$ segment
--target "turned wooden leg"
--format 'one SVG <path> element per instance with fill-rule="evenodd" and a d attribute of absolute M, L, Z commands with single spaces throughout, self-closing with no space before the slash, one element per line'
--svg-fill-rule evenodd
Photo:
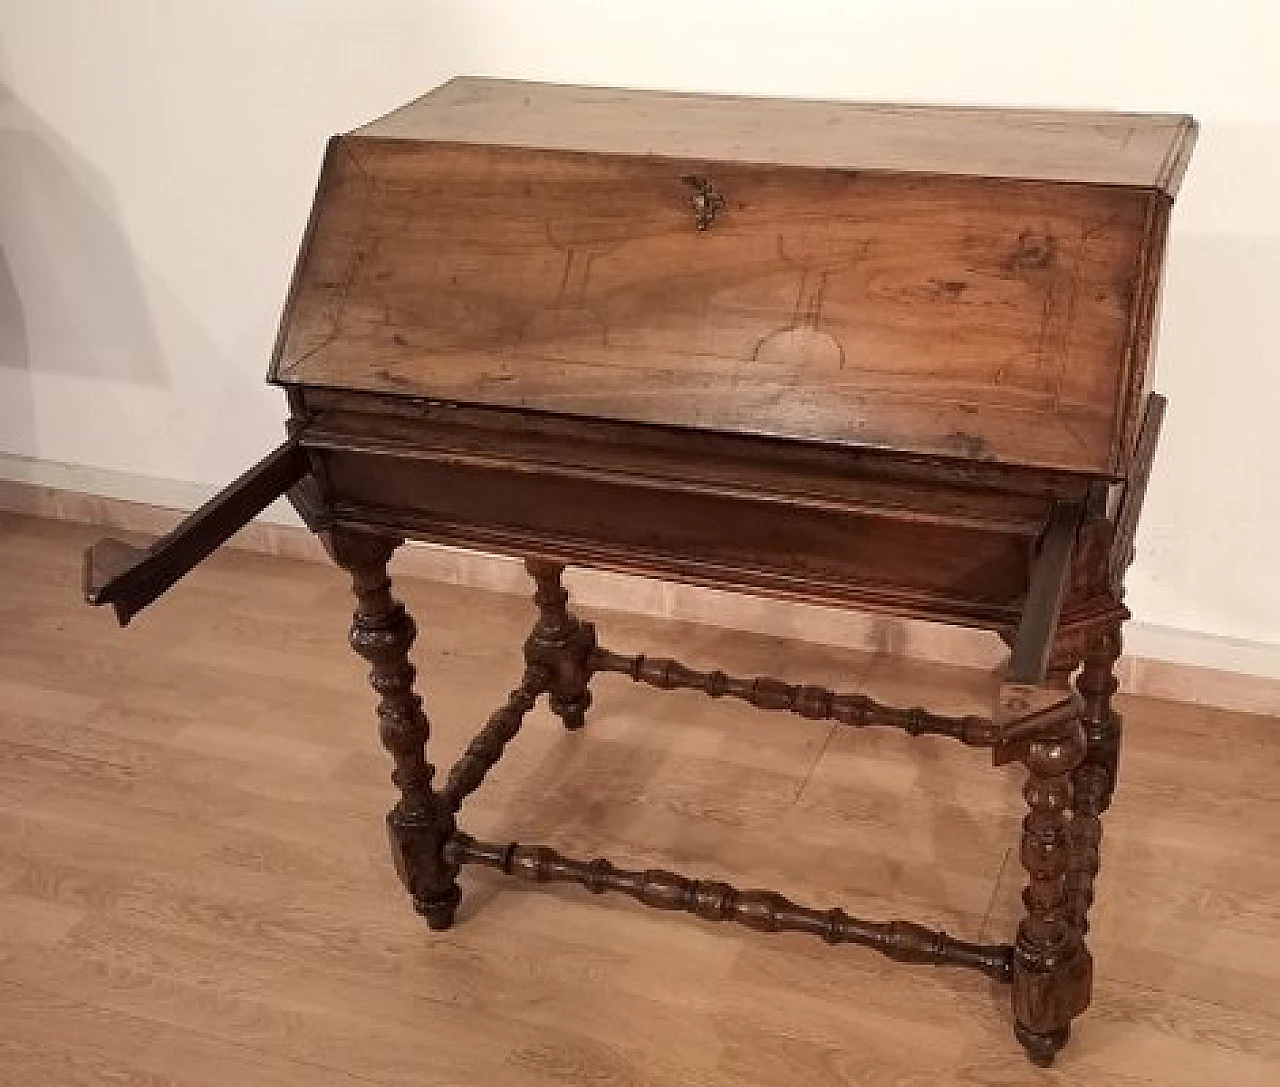
<path fill-rule="evenodd" d="M 430 727 L 420 698 L 413 690 L 415 671 L 407 656 L 417 633 L 414 622 L 402 604 L 392 596 L 387 564 L 400 540 L 388 537 L 341 531 L 325 535 L 324 542 L 335 561 L 350 573 L 357 602 L 349 638 L 352 648 L 371 665 L 369 680 L 380 701 L 377 708 L 381 741 L 394 760 L 392 780 L 402 795 L 386 818 L 395 869 L 409 892 L 416 910 L 425 917 L 433 930 L 444 930 L 452 923 L 461 895 L 456 879 L 458 866 L 446 862 L 443 847 L 456 828 L 452 810 L 431 787 L 435 770 L 425 756 Z"/>
<path fill-rule="evenodd" d="M 591 674 L 590 658 L 596 647 L 594 625 L 579 620 L 567 611 L 568 594 L 561 584 L 562 564 L 531 559 L 526 561 L 526 569 L 537 585 L 534 598 L 539 611 L 539 617 L 524 646 L 525 661 L 529 666 L 545 668 L 549 676 L 548 686 L 550 707 L 563 721 L 566 728 L 576 730 L 583 726 L 591 698 L 588 686 Z"/>
<path fill-rule="evenodd" d="M 1111 708 L 1111 699 L 1118 686 L 1113 670 L 1123 648 L 1119 625 L 1105 631 L 1090 644 L 1076 685 L 1084 703 L 1086 751 L 1084 760 L 1073 776 L 1074 789 L 1070 860 L 1067 878 L 1068 913 L 1072 924 L 1082 933 L 1088 932 L 1088 913 L 1094 898 L 1094 882 L 1099 870 L 1102 833 L 1101 816 L 1109 807 L 1115 786 L 1122 730 L 1121 718 Z"/>
<path fill-rule="evenodd" d="M 1023 824 L 1021 858 L 1029 879 L 1023 898 L 1027 910 L 1015 942 L 1013 972 L 1013 1004 L 1016 1034 L 1034 1063 L 1047 1067 L 1067 1040 L 1071 1020 L 1088 1006 L 1091 987 L 1091 961 L 1079 930 L 1069 920 L 1067 906 L 1068 835 L 1073 775 L 1085 755 L 1084 728 L 1076 717 L 1054 738 L 1031 741 L 1024 762 L 1030 774 L 1023 792 L 1029 809 Z"/>

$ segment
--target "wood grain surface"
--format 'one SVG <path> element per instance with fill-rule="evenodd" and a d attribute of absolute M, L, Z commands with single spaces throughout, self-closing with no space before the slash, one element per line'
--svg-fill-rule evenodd
<path fill-rule="evenodd" d="M 823 1085 L 1272 1085 L 1280 1076 L 1280 779 L 1273 720 L 1143 699 L 1124 698 L 1126 760 L 1107 826 L 1090 941 L 1099 967 L 1093 1003 L 1053 1071 L 1036 1072 L 1008 1039 L 1007 991 L 976 974 L 909 970 L 856 948 L 834 950 L 800 936 L 760 936 L 585 895 L 579 888 L 526 890 L 499 875 L 468 869 L 457 927 L 436 936 L 409 910 L 384 854 L 388 760 L 378 746 L 360 664 L 344 642 L 352 604 L 343 573 L 318 565 L 230 552 L 215 554 L 125 632 L 79 600 L 79 552 L 98 530 L 8 516 L 0 518 L 0 1083 L 195 1085 Z M 1019 862 L 1010 853 L 1024 809 L 1018 771 L 999 772 L 947 742 L 767 715 L 695 694 L 654 694 L 620 678 L 598 677 L 589 729 L 571 734 L 541 705 L 467 810 L 475 834 L 554 841 L 584 856 L 600 851 L 636 868 L 677 868 L 921 920 L 973 939 L 1004 938 L 1022 914 Z M 749 675 L 765 672 L 964 715 L 987 707 L 994 676 L 618 614 L 593 615 L 620 651 L 661 650 Z M 521 670 L 519 643 L 534 615 L 528 599 L 400 579 L 422 629 L 415 651 L 440 759 L 451 761 Z"/>
<path fill-rule="evenodd" d="M 280 382 L 801 439 L 949 457 L 1108 474 L 1121 472 L 1131 439 L 1134 387 L 1144 388 L 1150 306 L 1169 201 L 1147 190 L 982 178 L 886 174 L 405 141 L 351 137 L 332 144 L 272 373 Z M 697 229 L 688 182 L 701 177 L 713 183 L 726 208 L 707 229 Z"/>
<path fill-rule="evenodd" d="M 763 164 L 797 164 L 809 167 L 1053 180 L 1176 190 L 1196 135 L 1195 121 L 1184 115 L 1050 110 L 1028 110 L 776 99 L 575 86 L 461 76 L 357 131 L 366 138 L 447 141 L 618 154 L 694 157 Z"/>

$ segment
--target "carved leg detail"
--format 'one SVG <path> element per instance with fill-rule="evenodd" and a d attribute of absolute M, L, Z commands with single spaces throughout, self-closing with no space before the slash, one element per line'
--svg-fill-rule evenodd
<path fill-rule="evenodd" d="M 1071 1020 L 1088 1006 L 1091 986 L 1091 961 L 1079 930 L 1068 921 L 1066 883 L 1072 776 L 1085 755 L 1084 729 L 1076 719 L 1057 738 L 1032 741 L 1024 761 L 1030 774 L 1023 793 L 1030 808 L 1024 822 L 1020 857 L 1029 877 L 1023 897 L 1027 912 L 1018 930 L 1014 953 L 1013 1000 L 1016 1034 L 1035 1064 L 1048 1065 L 1067 1039 Z"/>
<path fill-rule="evenodd" d="M 588 686 L 591 675 L 590 658 L 596 647 L 594 625 L 577 619 L 567 611 L 568 594 L 560 584 L 564 565 L 531 559 L 526 561 L 526 569 L 537 585 L 534 598 L 540 615 L 525 644 L 524 653 L 527 666 L 546 669 L 550 677 L 548 684 L 550 707 L 562 719 L 566 728 L 573 730 L 583 727 L 591 698 Z"/>
<path fill-rule="evenodd" d="M 1088 932 L 1088 912 L 1092 904 L 1094 881 L 1099 870 L 1102 833 L 1101 816 L 1109 807 L 1116 780 L 1122 726 L 1121 719 L 1111 708 L 1111 698 L 1118 686 L 1113 667 L 1122 650 L 1120 630 L 1116 627 L 1101 634 L 1089 648 L 1076 685 L 1085 705 L 1084 728 L 1087 748 L 1084 761 L 1074 774 L 1073 820 L 1071 830 L 1071 858 L 1067 879 L 1068 910 L 1071 922 L 1082 934 Z"/>
<path fill-rule="evenodd" d="M 392 596 L 386 565 L 400 541 L 394 538 L 338 531 L 325 536 L 326 547 L 336 562 L 350 573 L 357 602 L 349 637 L 352 649 L 371 664 L 369 682 L 379 697 L 378 713 L 381 741 L 394 760 L 392 780 L 402 795 L 386 819 L 395 869 L 412 897 L 415 908 L 436 931 L 450 926 L 461 896 L 456 880 L 459 866 L 446 862 L 443 846 L 455 829 L 453 813 L 431 786 L 435 770 L 425 756 L 430 727 L 420 698 L 413 690 L 415 670 L 407 657 L 416 635 L 416 625 L 402 604 Z"/>
<path fill-rule="evenodd" d="M 510 693 L 506 703 L 491 715 L 485 726 L 470 743 L 463 755 L 451 769 L 441 796 L 452 811 L 458 811 L 464 800 L 478 788 L 486 776 L 501 758 L 507 745 L 517 734 L 525 716 L 534 705 L 539 694 L 546 690 L 547 670 L 532 665 L 527 669 L 519 687 Z"/>

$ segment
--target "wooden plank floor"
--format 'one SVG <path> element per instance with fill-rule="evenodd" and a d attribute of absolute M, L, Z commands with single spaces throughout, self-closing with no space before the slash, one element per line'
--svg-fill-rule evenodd
<path fill-rule="evenodd" d="M 861 949 L 707 923 L 572 889 L 529 888 L 486 871 L 467 869 L 459 925 L 432 935 L 408 908 L 386 857 L 381 818 L 392 797 L 361 664 L 344 645 L 351 604 L 337 569 L 237 553 L 220 553 L 126 631 L 79 601 L 79 551 L 94 529 L 0 515 L 0 1084 L 869 1085 L 1003 1084 L 1280 1084 L 1280 722 L 1166 703 L 1122 699 L 1129 733 L 1121 787 L 1109 822 L 1092 945 L 1097 964 L 1096 998 L 1054 1071 L 1033 1070 L 1011 1038 L 1006 990 L 971 973 L 899 966 Z M 540 706 L 463 818 L 477 835 L 543 841 L 575 852 L 776 888 L 807 904 L 937 923 L 970 938 L 1008 939 L 1017 918 L 1020 871 L 1011 852 L 1022 811 L 1017 770 L 990 770 L 981 754 L 938 739 L 846 730 L 600 676 L 587 730 L 570 735 Z M 435 729 L 435 760 L 447 766 L 519 674 L 519 648 L 533 609 L 521 599 L 436 584 L 400 586 L 423 631 L 416 652 Z M 621 615 L 595 615 L 611 649 L 669 653 L 692 663 L 808 680 L 961 712 L 983 708 L 992 677 Z"/>

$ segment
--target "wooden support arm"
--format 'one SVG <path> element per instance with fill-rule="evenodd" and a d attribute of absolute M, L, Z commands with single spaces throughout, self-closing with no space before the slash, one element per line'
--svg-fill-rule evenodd
<path fill-rule="evenodd" d="M 1116 517 L 1116 529 L 1109 561 L 1109 580 L 1113 591 L 1118 598 L 1122 596 L 1124 575 L 1134 556 L 1135 537 L 1140 512 L 1143 505 L 1167 404 L 1166 397 L 1152 392 L 1148 397 L 1141 426 L 1135 447 L 1130 477 L 1126 484 Z"/>
<path fill-rule="evenodd" d="M 139 611 L 149 605 L 248 522 L 307 475 L 308 459 L 292 437 L 185 519 L 174 530 L 143 549 L 109 537 L 94 544 L 85 550 L 83 569 L 83 589 L 86 600 L 93 605 L 111 604 L 122 627 Z"/>
<path fill-rule="evenodd" d="M 1059 503 L 1054 509 L 1035 560 L 1018 627 L 1013 638 L 1011 658 L 999 692 L 993 718 L 995 740 L 992 759 L 998 765 L 1022 758 L 1032 740 L 1053 735 L 1081 717 L 1082 705 L 1077 693 L 1044 686 L 1047 666 L 1064 599 L 1074 545 L 1083 514 L 1082 507 L 1073 503 Z"/>

